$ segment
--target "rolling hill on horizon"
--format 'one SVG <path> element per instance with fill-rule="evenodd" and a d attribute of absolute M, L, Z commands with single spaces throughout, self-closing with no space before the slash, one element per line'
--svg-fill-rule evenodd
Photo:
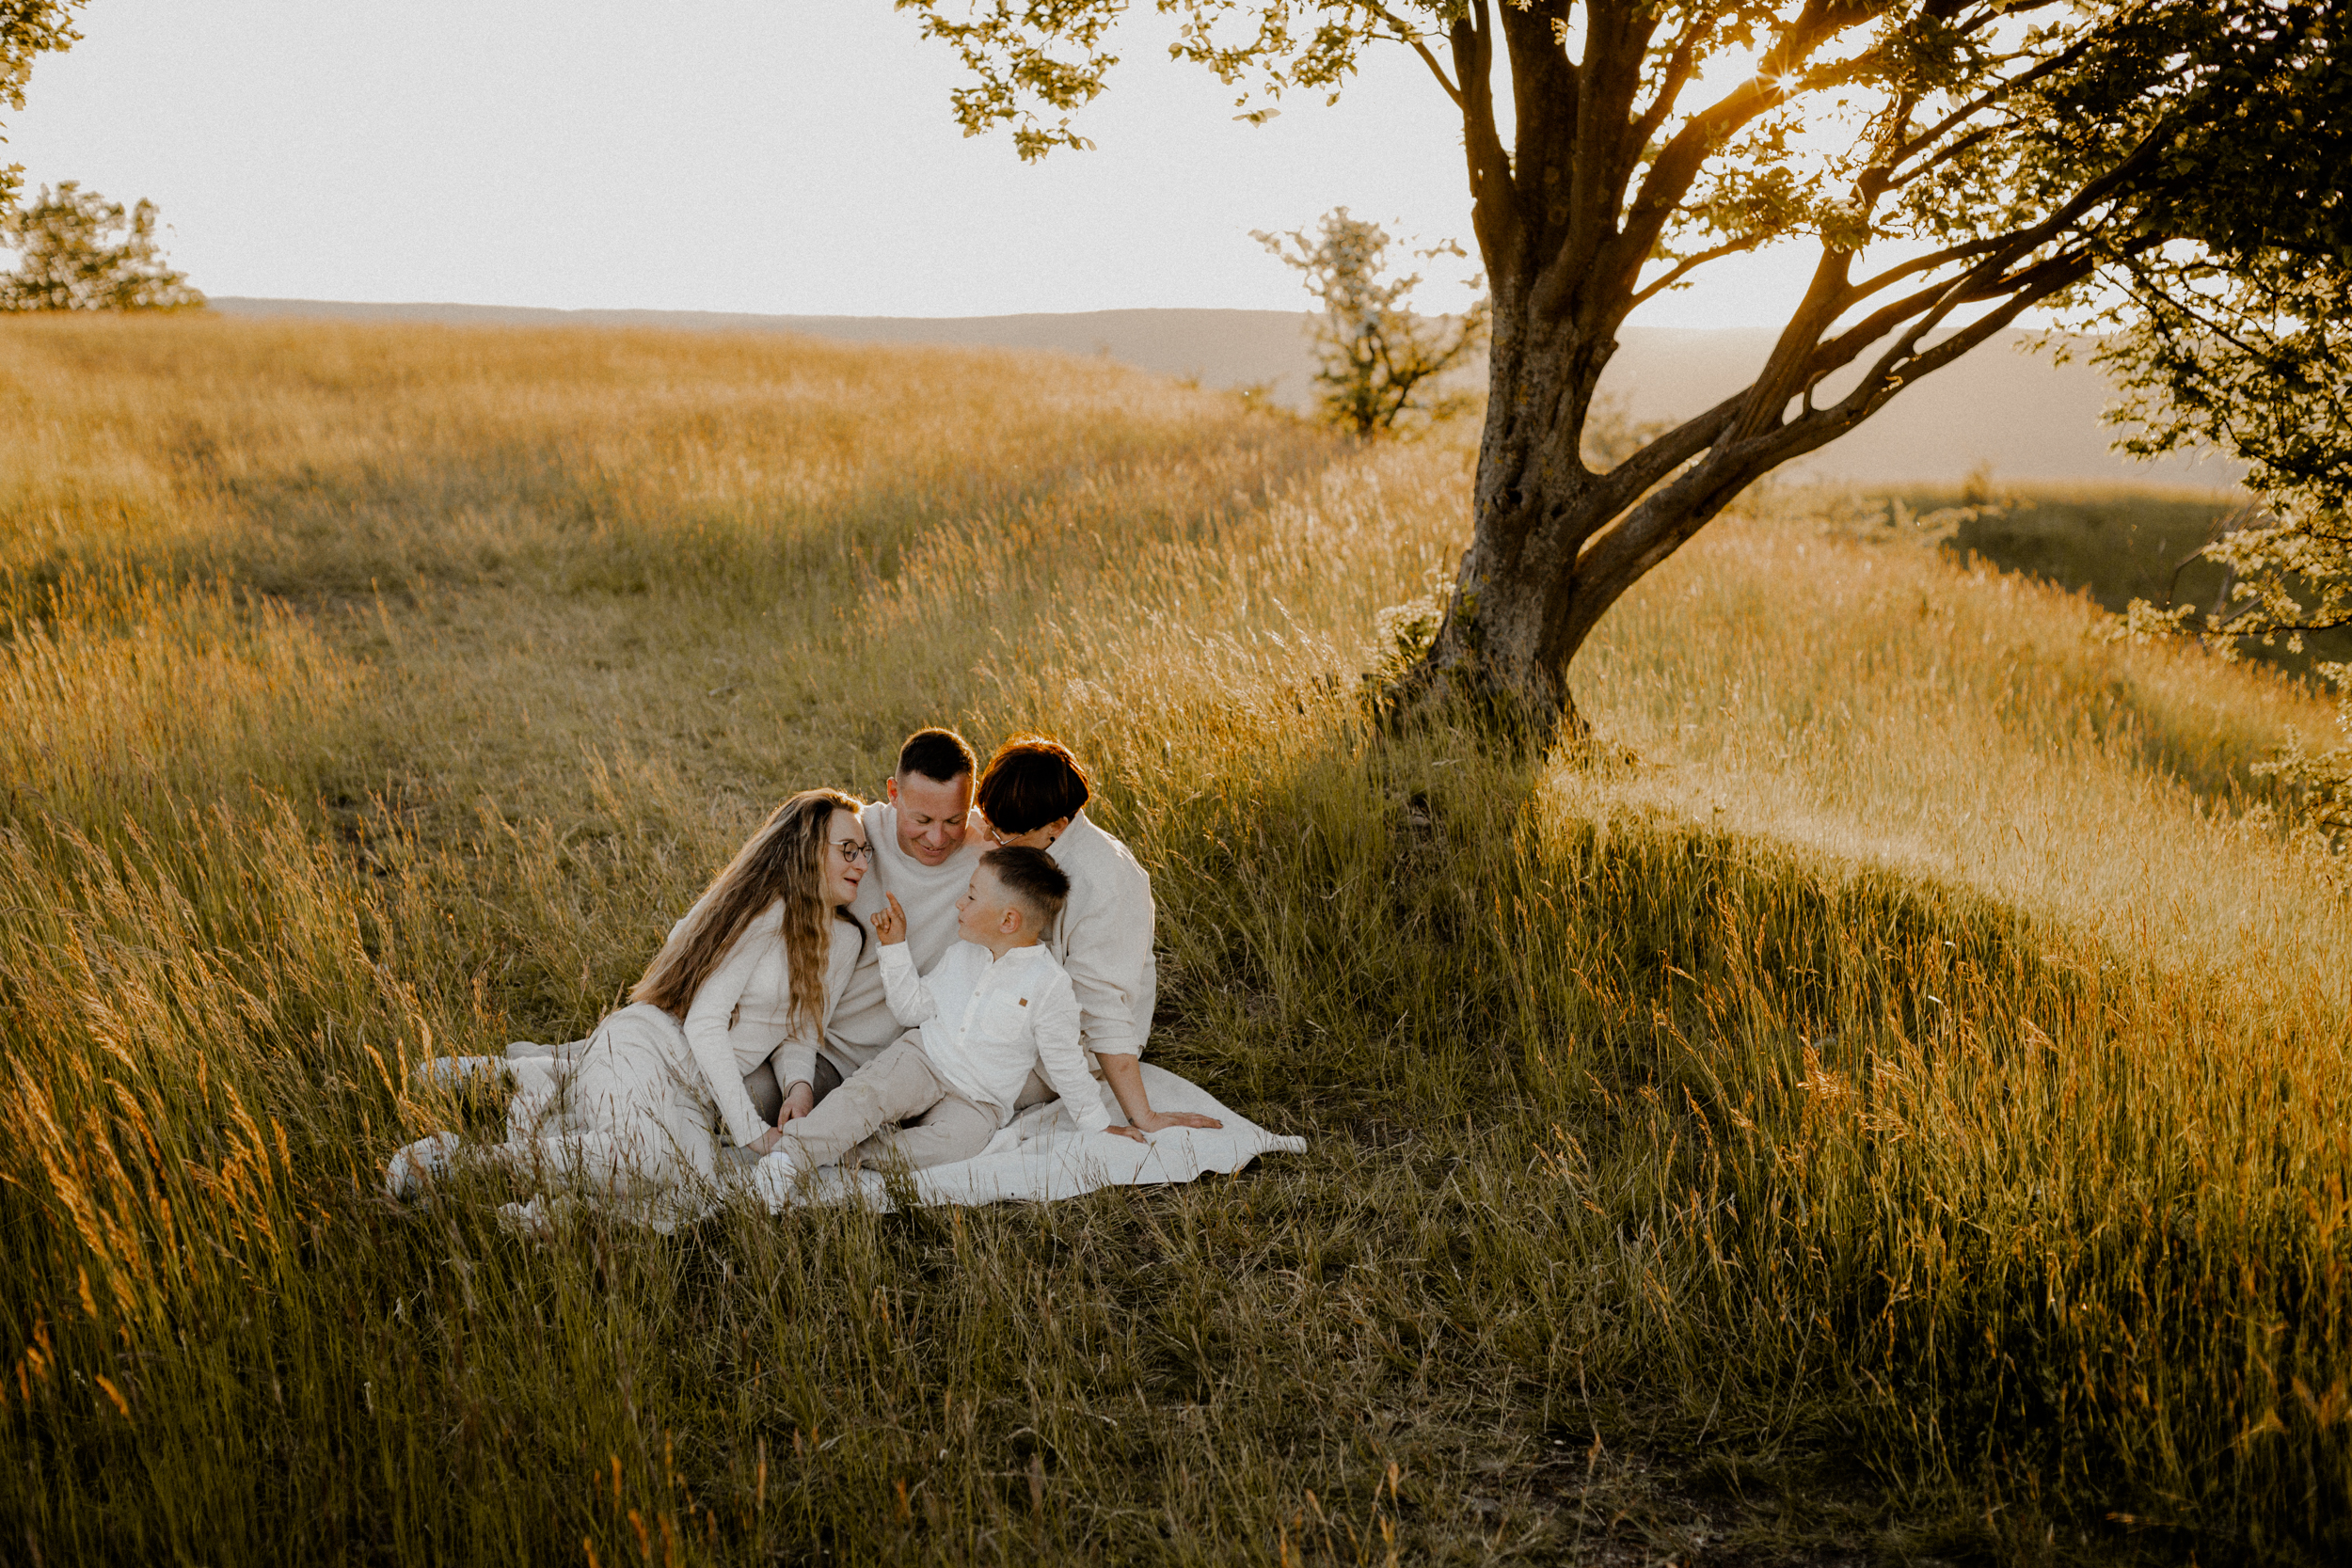
<path fill-rule="evenodd" d="M 1306 406 L 1312 370 L 1305 312 L 1201 309 L 1152 309 L 967 317 L 776 315 L 639 309 L 566 309 L 437 303 L 378 303 L 215 296 L 210 304 L 222 314 L 482 325 L 560 325 L 726 332 L 787 332 L 844 341 L 970 346 L 1104 357 L 1219 388 L 1266 384 L 1286 406 Z M 1997 480 L 2152 483 L 2221 489 L 2235 485 L 2240 469 L 2221 461 L 2137 463 L 2110 450 L 2117 432 L 2100 418 L 2114 395 L 2110 382 L 2081 355 L 2063 366 L 2025 351 L 2039 335 L 2013 330 L 1899 396 L 1856 432 L 1788 472 L 1793 477 L 1864 484 L 1956 482 L 1981 466 Z M 1682 418 L 1741 386 L 1770 350 L 1771 330 L 1629 328 L 1602 388 L 1636 420 Z"/>

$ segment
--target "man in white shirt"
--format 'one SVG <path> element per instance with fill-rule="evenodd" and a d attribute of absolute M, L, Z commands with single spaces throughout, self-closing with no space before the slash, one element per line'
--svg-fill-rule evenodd
<path fill-rule="evenodd" d="M 1079 1049 L 1079 1007 L 1067 975 L 1039 939 L 1067 897 L 1069 879 L 1042 850 L 1012 847 L 984 854 L 956 909 L 961 938 L 928 974 L 918 976 L 907 945 L 908 926 L 896 899 L 874 921 L 888 997 L 896 1019 L 912 1031 L 854 1074 L 816 1111 L 781 1128 L 778 1148 L 760 1164 L 756 1187 L 771 1206 L 781 1207 L 802 1175 L 846 1159 L 901 1157 L 916 1168 L 971 1159 L 1007 1124 L 1032 1071 L 1041 1071 L 1057 1090 L 1081 1131 L 1142 1140 L 1142 1133 L 1110 1123 Z"/>
<path fill-rule="evenodd" d="M 958 940 L 956 907 L 987 844 L 976 831 L 972 805 L 977 761 L 970 745 L 953 730 L 932 727 L 911 734 L 902 746 L 895 773 L 884 784 L 885 798 L 864 808 L 859 816 L 872 848 L 870 867 L 849 911 L 868 928 L 891 897 L 904 910 L 907 922 L 906 944 L 918 971 L 929 971 Z M 772 1059 L 746 1077 L 745 1085 L 761 1116 L 771 1125 L 806 1115 L 846 1079 L 906 1032 L 890 1012 L 877 945 L 868 942 L 831 1013 L 811 1082 L 778 1085 Z"/>

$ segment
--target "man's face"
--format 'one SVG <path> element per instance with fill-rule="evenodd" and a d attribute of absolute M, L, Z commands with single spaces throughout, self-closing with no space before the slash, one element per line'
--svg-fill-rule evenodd
<path fill-rule="evenodd" d="M 899 849 L 924 865 L 941 865 L 963 845 L 969 829 L 974 782 L 968 771 L 945 784 L 917 772 L 905 772 L 887 781 L 887 794 L 896 810 L 896 832 Z"/>

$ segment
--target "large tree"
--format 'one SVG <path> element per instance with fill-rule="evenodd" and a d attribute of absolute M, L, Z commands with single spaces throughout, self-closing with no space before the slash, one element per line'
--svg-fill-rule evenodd
<path fill-rule="evenodd" d="M 1213 70 L 1248 103 L 1292 88 L 1338 92 L 1368 49 L 1391 43 L 1415 53 L 1458 113 L 1477 244 L 1493 293 L 1490 394 L 1474 493 L 1473 531 L 1443 626 L 1413 685 L 1453 685 L 1546 733 L 1573 716 L 1567 665 L 1609 607 L 1763 474 L 1836 439 L 1901 391 L 2039 309 L 2107 308 L 2144 320 L 2259 248 L 2259 235 L 2215 231 L 2248 212 L 2210 200 L 2215 182 L 2244 177 L 2303 212 L 2344 211 L 2344 0 L 1152 0 L 1182 24 L 1171 53 Z M 1585 462 L 1581 435 L 1629 314 L 1722 259 L 1776 245 L 1809 245 L 1819 259 L 1750 385 L 1600 471 Z M 1104 87 L 1126 0 L 896 0 L 960 55 L 970 74 L 953 107 L 969 135 L 1009 126 L 1023 157 L 1086 144 L 1071 117 Z M 2159 400 L 2198 394 L 2193 353 L 2157 372 Z M 2352 273 L 2352 250 L 2328 264 Z"/>

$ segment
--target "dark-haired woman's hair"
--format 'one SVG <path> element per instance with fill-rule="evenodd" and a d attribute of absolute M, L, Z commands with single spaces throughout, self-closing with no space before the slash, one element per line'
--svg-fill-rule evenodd
<path fill-rule="evenodd" d="M 952 784 L 956 779 L 975 773 L 978 761 L 969 743 L 955 730 L 930 726 L 910 735 L 902 745 L 896 770 L 898 776 L 919 775 L 941 784 Z"/>
<path fill-rule="evenodd" d="M 778 807 L 711 883 L 691 918 L 662 946 L 630 993 L 631 1002 L 648 1003 L 682 1019 L 699 990 L 746 927 L 772 902 L 783 901 L 782 941 L 788 967 L 791 1024 L 811 1033 L 821 1030 L 830 924 L 837 913 L 825 903 L 824 856 L 831 817 L 836 810 L 857 815 L 861 803 L 837 789 L 814 789 L 798 793 Z"/>
<path fill-rule="evenodd" d="M 978 780 L 975 800 L 990 825 L 1003 833 L 1021 834 L 1063 818 L 1073 817 L 1091 797 L 1090 780 L 1068 748 L 1043 736 L 1020 734 L 998 748 Z"/>

